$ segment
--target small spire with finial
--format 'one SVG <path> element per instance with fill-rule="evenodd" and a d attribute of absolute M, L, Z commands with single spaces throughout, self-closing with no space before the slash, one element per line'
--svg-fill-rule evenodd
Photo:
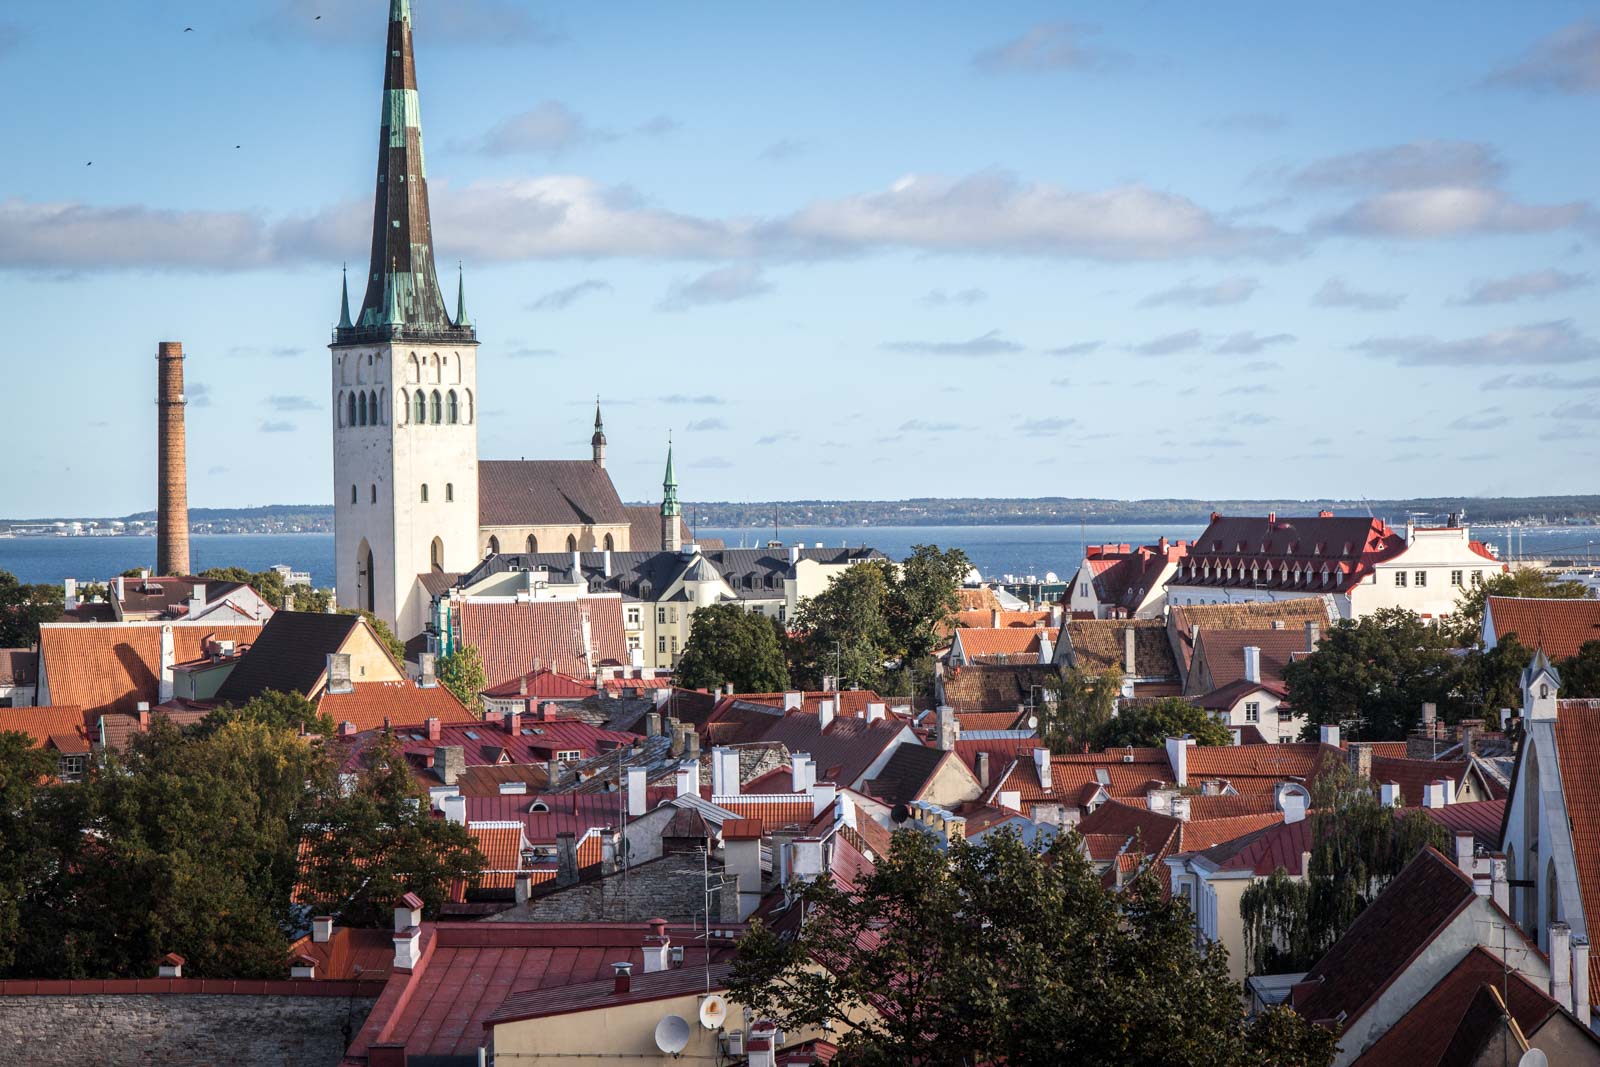
<path fill-rule="evenodd" d="M 458 301 L 455 319 L 455 326 L 463 327 L 471 324 L 466 312 L 464 296 L 464 268 L 462 262 L 458 259 Z"/>
<path fill-rule="evenodd" d="M 346 263 L 342 267 L 342 286 L 341 315 L 339 323 L 339 329 L 351 329 L 353 325 L 350 316 L 347 269 Z"/>

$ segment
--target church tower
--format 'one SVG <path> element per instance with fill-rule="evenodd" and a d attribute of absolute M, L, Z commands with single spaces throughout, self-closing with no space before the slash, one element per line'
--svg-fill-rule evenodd
<path fill-rule="evenodd" d="M 423 631 L 429 600 L 418 579 L 429 572 L 463 572 L 478 562 L 477 338 L 465 311 L 464 280 L 459 279 L 454 321 L 447 312 L 434 260 L 413 48 L 410 0 L 390 0 L 371 253 L 362 305 L 352 319 L 347 281 L 331 349 L 337 595 L 340 606 L 367 609 L 391 623 L 402 641 Z"/>
<path fill-rule="evenodd" d="M 591 441 L 593 463 L 602 470 L 605 466 L 606 440 L 603 425 L 599 401 L 597 397 L 594 431 Z"/>
<path fill-rule="evenodd" d="M 663 551 L 676 552 L 681 548 L 681 510 L 678 499 L 678 489 L 673 469 L 672 447 L 669 436 L 669 446 L 663 485 L 663 495 L 660 513 L 661 517 L 662 543 L 661 547 Z"/>

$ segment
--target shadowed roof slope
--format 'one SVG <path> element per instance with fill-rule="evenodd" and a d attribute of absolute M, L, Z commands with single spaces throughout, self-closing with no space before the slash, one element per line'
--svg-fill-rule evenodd
<path fill-rule="evenodd" d="M 630 519 L 606 470 L 590 460 L 484 460 L 479 463 L 480 526 L 541 526 L 630 525 Z"/>
<path fill-rule="evenodd" d="M 269 690 L 310 695 L 326 670 L 328 654 L 336 652 L 363 620 L 355 615 L 279 611 L 270 619 L 216 694 L 217 702 L 242 704 Z"/>

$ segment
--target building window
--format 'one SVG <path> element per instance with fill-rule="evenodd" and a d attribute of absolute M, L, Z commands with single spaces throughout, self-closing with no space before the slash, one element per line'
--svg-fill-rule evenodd
<path fill-rule="evenodd" d="M 675 624 L 678 622 L 678 610 L 676 606 L 669 607 L 668 617 L 670 623 Z"/>
<path fill-rule="evenodd" d="M 420 500 L 423 504 L 429 502 L 429 491 L 427 483 L 423 483 L 420 487 Z"/>
<path fill-rule="evenodd" d="M 786 622 L 786 604 L 780 604 L 778 610 L 778 618 L 780 622 Z"/>
<path fill-rule="evenodd" d="M 1407 572 L 1397 570 L 1394 575 L 1394 583 L 1396 587 L 1403 588 L 1407 586 Z"/>
<path fill-rule="evenodd" d="M 1087 597 L 1089 592 L 1089 588 L 1087 583 L 1080 583 L 1079 595 L 1082 597 Z"/>
<path fill-rule="evenodd" d="M 355 506 L 358 502 L 358 490 L 356 485 L 352 483 L 351 490 L 351 504 Z"/>
<path fill-rule="evenodd" d="M 83 755 L 63 755 L 59 760 L 60 776 L 63 781 L 76 781 L 81 779 L 86 771 L 87 757 Z"/>
<path fill-rule="evenodd" d="M 500 545 L 496 536 L 491 536 L 488 542 L 487 550 L 489 555 L 498 555 L 500 552 Z"/>
<path fill-rule="evenodd" d="M 626 613 L 627 623 L 629 627 L 638 628 L 640 625 L 640 610 L 637 608 L 629 608 Z"/>
<path fill-rule="evenodd" d="M 347 412 L 346 425 L 351 426 L 356 425 L 356 418 L 357 410 L 355 393 L 350 393 L 347 398 Z"/>
<path fill-rule="evenodd" d="M 555 757 L 558 762 L 575 762 L 581 759 L 582 755 L 580 750 L 561 750 L 556 752 Z"/>
<path fill-rule="evenodd" d="M 658 625 L 664 625 L 667 621 L 666 607 L 658 607 L 657 612 L 657 619 Z"/>
<path fill-rule="evenodd" d="M 1259 723 L 1260 719 L 1260 703 L 1252 701 L 1245 704 L 1244 709 L 1246 723 Z"/>
<path fill-rule="evenodd" d="M 1463 570 L 1451 570 L 1451 586 L 1460 588 L 1463 584 Z"/>
<path fill-rule="evenodd" d="M 459 420 L 459 404 L 457 395 L 453 389 L 447 393 L 447 421 L 451 424 L 456 424 Z"/>
<path fill-rule="evenodd" d="M 453 502 L 454 498 L 453 493 L 453 483 L 447 483 L 445 490 L 445 498 L 446 502 Z"/>
<path fill-rule="evenodd" d="M 360 393 L 358 396 L 358 411 L 357 424 L 363 426 L 367 425 L 368 421 L 368 410 L 367 397 L 365 393 Z"/>
<path fill-rule="evenodd" d="M 443 551 L 442 540 L 436 536 L 431 543 L 430 548 L 430 563 L 433 569 L 438 570 L 443 570 Z"/>
<path fill-rule="evenodd" d="M 640 651 L 642 646 L 639 636 L 635 634 L 631 634 L 626 636 L 626 643 L 627 647 L 630 652 Z"/>
<path fill-rule="evenodd" d="M 442 420 L 442 401 L 441 394 L 436 390 L 431 393 L 431 400 L 430 404 L 431 414 L 431 422 L 438 425 Z"/>
<path fill-rule="evenodd" d="M 1278 721 L 1280 724 L 1292 722 L 1293 713 L 1286 709 L 1280 707 L 1277 713 Z"/>
<path fill-rule="evenodd" d="M 671 652 L 674 657 L 676 657 L 678 652 L 679 640 L 675 635 L 670 638 Z"/>
<path fill-rule="evenodd" d="M 612 535 L 608 533 L 604 538 L 603 547 L 605 551 L 612 551 L 614 548 L 614 541 Z"/>
<path fill-rule="evenodd" d="M 575 536 L 569 534 L 566 540 L 567 551 L 574 552 L 578 550 L 578 544 Z"/>
<path fill-rule="evenodd" d="M 424 392 L 420 390 L 415 394 L 414 401 L 414 408 L 413 421 L 418 424 L 422 424 L 426 422 L 427 415 L 426 404 L 426 397 Z"/>
<path fill-rule="evenodd" d="M 658 638 L 658 654 L 665 654 L 667 650 L 667 643 L 665 635 Z"/>
<path fill-rule="evenodd" d="M 1427 581 L 1427 572 L 1420 570 L 1415 572 L 1414 577 L 1414 583 L 1415 587 L 1420 588 L 1426 587 Z"/>
<path fill-rule="evenodd" d="M 377 502 L 377 492 L 375 483 L 370 486 L 370 495 L 371 503 L 376 504 Z"/>

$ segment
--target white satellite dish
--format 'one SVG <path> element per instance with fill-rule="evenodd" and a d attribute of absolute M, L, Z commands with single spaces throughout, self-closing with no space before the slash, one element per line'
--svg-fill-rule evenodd
<path fill-rule="evenodd" d="M 708 994 L 700 1000 L 699 1019 L 702 1026 L 708 1030 L 716 1030 L 720 1028 L 727 1018 L 727 1004 L 722 996 L 714 994 Z"/>
<path fill-rule="evenodd" d="M 655 1041 L 660 1050 L 675 1057 L 679 1055 L 687 1046 L 690 1034 L 690 1027 L 686 1020 L 676 1015 L 669 1015 L 662 1018 L 655 1029 Z"/>
<path fill-rule="evenodd" d="M 1518 1067 L 1549 1067 L 1549 1058 L 1545 1052 L 1536 1048 L 1529 1048 L 1521 1057 L 1518 1062 Z"/>
<path fill-rule="evenodd" d="M 1039 722 L 1037 715 L 1030 715 L 1027 720 L 1027 725 L 1029 729 L 1037 729 Z"/>

